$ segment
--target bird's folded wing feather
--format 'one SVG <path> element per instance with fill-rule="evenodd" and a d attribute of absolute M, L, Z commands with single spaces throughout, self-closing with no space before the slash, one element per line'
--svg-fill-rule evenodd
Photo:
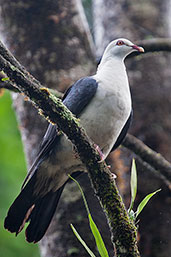
<path fill-rule="evenodd" d="M 64 105 L 75 115 L 78 117 L 83 110 L 89 103 L 95 94 L 98 86 L 98 84 L 95 79 L 88 77 L 79 80 L 68 89 L 64 95 L 63 100 Z M 23 188 L 36 171 L 41 162 L 46 159 L 54 148 L 54 147 L 58 142 L 61 135 L 60 134 L 57 129 L 56 125 L 49 124 L 48 128 L 43 138 L 37 157 L 31 167 L 23 183 L 22 188 L 23 190 Z"/>

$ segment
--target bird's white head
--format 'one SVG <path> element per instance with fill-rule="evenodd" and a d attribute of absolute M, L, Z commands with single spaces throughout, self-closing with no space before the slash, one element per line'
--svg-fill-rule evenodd
<path fill-rule="evenodd" d="M 126 56 L 135 51 L 142 52 L 144 52 L 144 49 L 141 47 L 134 44 L 130 41 L 128 39 L 120 38 L 109 43 L 109 45 L 107 46 L 103 55 L 103 57 L 108 58 L 106 59 L 113 57 L 118 57 L 122 59 L 125 59 Z"/>

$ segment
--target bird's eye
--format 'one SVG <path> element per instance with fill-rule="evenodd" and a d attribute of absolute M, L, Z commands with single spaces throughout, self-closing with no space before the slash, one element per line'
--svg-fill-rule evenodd
<path fill-rule="evenodd" d="M 119 46 L 124 45 L 124 42 L 122 40 L 118 40 L 120 41 L 117 41 L 117 45 Z"/>

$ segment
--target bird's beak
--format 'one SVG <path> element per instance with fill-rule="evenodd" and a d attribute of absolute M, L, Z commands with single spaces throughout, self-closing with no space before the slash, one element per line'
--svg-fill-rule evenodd
<path fill-rule="evenodd" d="M 130 46 L 137 51 L 140 52 L 142 52 L 143 54 L 144 50 L 142 47 L 135 45 Z"/>

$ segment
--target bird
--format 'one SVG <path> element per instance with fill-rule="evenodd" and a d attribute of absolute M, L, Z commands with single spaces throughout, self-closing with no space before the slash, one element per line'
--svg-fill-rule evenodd
<path fill-rule="evenodd" d="M 64 105 L 79 119 L 80 123 L 85 129 L 88 136 L 95 144 L 99 150 L 102 160 L 105 160 L 109 153 L 114 150 L 121 144 L 125 137 L 129 128 L 132 118 L 132 105 L 130 89 L 126 70 L 124 60 L 126 56 L 135 51 L 142 53 L 145 49 L 136 45 L 127 39 L 120 38 L 110 42 L 104 52 L 95 74 L 91 76 L 82 78 L 69 87 L 62 100 Z M 75 177 L 81 172 L 86 172 L 86 168 L 73 150 L 73 146 L 66 136 L 59 131 L 56 125 L 50 123 L 40 145 L 37 156 L 30 169 L 19 194 L 10 207 L 4 222 L 4 227 L 9 231 L 18 235 L 24 227 L 25 223 L 29 223 L 25 232 L 27 241 L 35 243 L 42 239 L 49 225 L 56 210 L 60 197 L 65 186 L 69 179 L 68 173 Z"/>

